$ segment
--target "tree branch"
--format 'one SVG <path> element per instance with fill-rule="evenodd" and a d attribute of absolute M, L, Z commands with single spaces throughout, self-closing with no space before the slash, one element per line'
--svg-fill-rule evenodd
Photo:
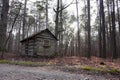
<path fill-rule="evenodd" d="M 75 0 L 73 0 L 71 3 L 64 7 L 60 10 L 58 11 L 54 9 L 56 8 L 53 8 L 53 11 L 56 12 L 54 13 L 59 12 L 65 9 L 71 5 L 72 3 L 73 5 L 73 1 Z"/>

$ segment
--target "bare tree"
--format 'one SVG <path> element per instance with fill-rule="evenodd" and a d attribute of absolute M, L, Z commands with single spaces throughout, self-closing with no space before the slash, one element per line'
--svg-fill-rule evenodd
<path fill-rule="evenodd" d="M 120 1 L 118 0 L 116 1 L 117 9 L 117 15 L 119 28 L 119 36 L 120 34 L 120 16 L 119 7 L 119 3 Z"/>
<path fill-rule="evenodd" d="M 24 5 L 24 9 L 23 20 L 22 33 L 23 34 L 22 37 L 24 40 L 25 36 L 25 30 L 26 18 L 26 10 L 27 0 L 25 0 Z"/>
<path fill-rule="evenodd" d="M 88 47 L 86 48 L 88 48 L 87 53 L 87 57 L 90 58 L 91 56 L 91 25 L 90 21 L 91 23 L 90 14 L 90 0 L 87 0 L 87 4 L 88 12 L 88 20 L 87 25 L 88 29 L 87 27 L 88 35 L 88 45 L 87 43 Z"/>
<path fill-rule="evenodd" d="M 79 26 L 79 21 L 78 8 L 78 0 L 76 0 L 76 6 L 77 18 L 77 26 L 78 32 L 77 30 L 78 42 L 78 48 L 77 51 L 78 49 L 78 54 L 80 54 L 80 26 L 79 28 L 80 24 Z"/>
<path fill-rule="evenodd" d="M 48 28 L 48 0 L 46 0 L 46 28 Z"/>
<path fill-rule="evenodd" d="M 104 9 L 103 0 L 98 0 L 100 1 L 99 5 L 100 3 L 100 12 L 101 20 L 100 18 L 101 22 L 100 20 L 101 24 L 101 34 L 102 38 L 101 36 L 102 43 L 102 47 L 101 56 L 102 58 L 106 58 L 106 34 L 105 21 L 105 16 Z"/>
<path fill-rule="evenodd" d="M 5 47 L 4 46 L 6 37 L 7 23 L 8 18 L 7 14 L 8 16 L 9 4 L 9 0 L 2 0 L 2 5 L 3 3 L 1 14 L 0 27 L 0 50 L 3 51 L 4 51 Z"/>
<path fill-rule="evenodd" d="M 112 19 L 112 33 L 111 36 L 112 34 L 111 40 L 112 38 L 112 50 L 113 48 L 112 53 L 112 58 L 115 59 L 117 58 L 116 43 L 116 33 L 115 20 L 115 0 L 112 0 L 112 12 L 111 13 L 112 17 L 111 15 Z"/>
<path fill-rule="evenodd" d="M 3 48 L 6 48 L 6 46 L 12 34 L 13 29 L 15 24 L 20 12 L 21 8 L 21 3 L 18 11 L 15 15 L 15 17 L 12 24 L 11 28 L 8 35 L 7 39 L 5 39 L 5 44 L 4 42 Z M 3 51 L 1 57 L 5 56 L 4 55 L 4 52 Z"/>

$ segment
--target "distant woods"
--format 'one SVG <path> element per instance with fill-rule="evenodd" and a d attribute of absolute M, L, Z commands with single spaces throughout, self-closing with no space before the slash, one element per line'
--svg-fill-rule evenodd
<path fill-rule="evenodd" d="M 68 2 L 66 4 L 64 0 L 38 0 L 33 2 L 32 0 L 1 0 L 0 3 L 0 55 L 4 56 L 3 55 L 5 52 L 10 53 L 20 54 L 21 52 L 21 45 L 20 40 L 21 40 L 46 28 L 47 28 L 54 33 L 54 35 L 58 38 L 58 42 L 56 45 L 56 52 L 57 56 L 63 57 L 64 56 L 77 56 L 91 58 L 91 56 L 98 56 L 96 57 L 115 59 L 120 58 L 120 5 L 120 1 L 118 0 L 71 0 Z M 74 14 L 69 14 L 69 7 L 72 7 L 70 6 L 74 6 L 74 10 L 72 11 L 76 13 Z M 82 8 L 79 4 L 83 4 Z"/>

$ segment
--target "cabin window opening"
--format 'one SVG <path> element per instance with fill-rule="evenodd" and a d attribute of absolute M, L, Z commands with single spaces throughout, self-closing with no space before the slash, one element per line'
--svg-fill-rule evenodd
<path fill-rule="evenodd" d="M 39 43 L 40 45 L 44 43 L 43 42 L 42 40 L 39 40 Z"/>
<path fill-rule="evenodd" d="M 49 46 L 50 44 L 49 40 L 44 40 L 44 46 Z"/>
<path fill-rule="evenodd" d="M 44 47 L 45 48 L 49 48 L 50 46 L 50 41 L 48 40 L 44 40 L 43 48 Z"/>

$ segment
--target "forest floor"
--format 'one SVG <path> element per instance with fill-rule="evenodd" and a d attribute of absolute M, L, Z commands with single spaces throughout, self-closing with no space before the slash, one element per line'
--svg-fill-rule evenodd
<path fill-rule="evenodd" d="M 2 73 L 1 71 L 6 72 L 2 75 L 5 76 L 10 77 L 10 75 L 6 73 L 10 73 L 11 71 L 14 73 L 11 73 L 12 76 L 19 75 L 22 77 L 22 75 L 26 73 L 28 74 L 24 76 L 30 76 L 32 80 L 84 80 L 88 78 L 88 80 L 120 80 L 120 59 L 114 60 L 107 59 L 103 59 L 95 57 L 93 57 L 90 59 L 88 59 L 84 57 L 76 57 L 74 56 L 70 57 L 56 58 L 50 59 L 52 58 L 40 58 L 24 57 L 13 55 L 9 56 L 5 56 L 4 59 L 4 60 L 13 61 L 27 61 L 36 63 L 39 62 L 43 62 L 48 64 L 50 65 L 45 65 L 39 66 L 35 65 L 34 67 L 26 66 L 22 66 L 6 64 L 0 64 L 0 73 L 1 75 Z M 0 77 L 0 80 L 29 80 L 31 79 L 2 79 L 6 77 Z M 34 79 L 32 79 L 32 78 L 36 77 L 31 75 L 36 74 L 38 78 Z M 41 77 L 43 77 L 46 79 L 41 79 Z M 11 67 L 11 68 L 9 67 L 10 65 Z M 39 69 L 39 70 L 36 69 L 40 68 Z M 41 70 L 42 68 L 43 72 Z M 6 69 L 9 68 L 8 70 Z M 46 70 L 48 71 L 43 71 Z M 16 71 L 17 69 L 17 73 Z M 50 74 L 49 72 L 50 70 Z M 35 72 L 36 71 L 38 72 Z M 60 78 L 57 78 L 58 77 Z"/>

